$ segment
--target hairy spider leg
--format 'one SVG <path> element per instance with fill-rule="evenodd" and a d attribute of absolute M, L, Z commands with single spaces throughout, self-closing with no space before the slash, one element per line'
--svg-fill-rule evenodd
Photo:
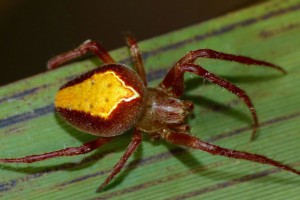
<path fill-rule="evenodd" d="M 161 87 L 168 91 L 173 95 L 177 97 L 183 96 L 184 88 L 184 79 L 183 75 L 185 71 L 182 69 L 184 64 L 188 68 L 192 68 L 197 69 L 198 67 L 202 68 L 197 70 L 193 70 L 190 72 L 198 71 L 198 75 L 226 89 L 239 96 L 246 104 L 250 110 L 252 114 L 254 122 L 253 125 L 253 130 L 251 140 L 255 139 L 256 132 L 259 125 L 257 115 L 253 105 L 251 101 L 246 92 L 242 90 L 233 84 L 211 73 L 199 66 L 194 64 L 189 64 L 195 62 L 196 58 L 202 57 L 216 59 L 231 61 L 249 65 L 259 65 L 272 68 L 278 70 L 286 75 L 286 71 L 282 68 L 271 63 L 242 56 L 233 55 L 220 52 L 209 49 L 198 49 L 200 50 L 191 51 L 186 55 L 179 60 L 171 69 L 164 79 L 160 84 Z"/>
<path fill-rule="evenodd" d="M 0 163 L 29 163 L 36 162 L 52 158 L 63 156 L 73 156 L 83 154 L 90 152 L 111 141 L 113 138 L 109 137 L 111 138 L 100 138 L 86 143 L 79 147 L 71 147 L 56 151 L 46 153 L 37 155 L 32 155 L 24 157 L 16 158 L 10 158 L 0 159 Z M 125 152 L 118 162 L 114 167 L 110 174 L 106 179 L 104 183 L 99 187 L 97 191 L 101 191 L 113 178 L 113 177 L 119 173 L 128 159 L 135 151 L 141 142 L 142 140 L 142 134 L 139 130 L 135 129 L 132 139 Z"/>
<path fill-rule="evenodd" d="M 202 150 L 214 155 L 219 155 L 227 157 L 229 157 L 237 159 L 242 159 L 251 161 L 264 164 L 271 165 L 296 174 L 300 175 L 300 171 L 297 170 L 287 165 L 285 165 L 278 161 L 273 160 L 265 156 L 257 154 L 253 154 L 246 152 L 229 149 L 205 142 L 195 137 L 185 133 L 168 132 L 163 134 L 162 135 L 164 139 L 165 139 L 172 144 L 184 146 Z"/>
<path fill-rule="evenodd" d="M 248 57 L 224 53 L 209 49 L 200 49 L 192 51 L 188 53 L 182 58 L 177 62 L 182 64 L 187 63 L 191 63 L 195 62 L 196 59 L 200 57 L 207 58 L 222 60 L 231 61 L 249 65 L 259 65 L 272 68 L 278 70 L 284 74 L 286 74 L 286 71 L 282 68 L 278 66 L 271 63 L 255 59 Z"/>
<path fill-rule="evenodd" d="M 134 131 L 131 141 L 122 157 L 114 167 L 110 174 L 106 179 L 104 183 L 97 189 L 97 193 L 98 192 L 102 191 L 105 186 L 114 178 L 114 176 L 118 174 L 128 159 L 135 151 L 140 144 L 142 140 L 142 132 L 135 128 Z"/>
<path fill-rule="evenodd" d="M 219 77 L 214 74 L 209 72 L 200 66 L 192 63 L 187 63 L 182 65 L 178 65 L 174 66 L 175 70 L 171 69 L 173 75 L 174 76 L 169 78 L 172 79 L 173 83 L 172 82 L 171 92 L 176 96 L 181 95 L 184 89 L 184 80 L 183 82 L 185 72 L 191 72 L 200 76 L 206 80 L 207 80 L 222 87 L 236 95 L 245 103 L 251 112 L 254 121 L 253 126 L 253 132 L 251 138 L 252 141 L 255 137 L 255 134 L 259 125 L 258 120 L 257 114 L 252 103 L 250 98 L 246 93 L 246 92 L 228 81 Z M 165 80 L 167 83 L 171 80 L 166 79 L 164 80 L 160 85 L 163 89 L 165 86 L 164 87 Z M 169 90 L 171 89 L 169 88 L 165 88 Z"/>
<path fill-rule="evenodd" d="M 114 59 L 110 56 L 106 50 L 98 43 L 94 41 L 88 40 L 82 44 L 78 47 L 70 51 L 61 54 L 49 60 L 47 64 L 48 69 L 54 69 L 59 67 L 63 64 L 74 59 L 84 55 L 89 52 L 91 52 L 97 56 L 101 60 L 106 64 L 111 63 L 115 63 Z"/>
<path fill-rule="evenodd" d="M 137 44 L 137 42 L 131 35 L 127 35 L 125 39 L 126 39 L 127 44 L 130 50 L 131 57 L 132 59 L 133 65 L 136 71 L 140 76 L 146 87 L 147 85 L 147 83 L 145 70 L 144 65 L 142 59 L 141 53 Z"/>
<path fill-rule="evenodd" d="M 284 74 L 286 74 L 286 71 L 282 68 L 278 66 L 268 62 L 263 61 L 250 58 L 251 57 L 240 56 L 229 54 L 224 53 L 209 49 L 198 49 L 200 50 L 191 51 L 189 52 L 176 63 L 171 69 L 160 84 L 160 86 L 161 86 L 166 89 L 171 91 L 176 97 L 180 97 L 183 93 L 184 92 L 183 87 L 183 77 L 180 81 L 182 85 L 180 90 L 174 90 L 173 84 L 179 80 L 177 80 L 178 76 L 177 73 L 181 73 L 179 69 L 181 64 L 182 65 L 188 63 L 194 63 L 196 59 L 201 57 L 215 59 L 230 61 L 236 62 L 249 65 L 259 65 L 272 68 L 278 70 Z"/>
<path fill-rule="evenodd" d="M 88 142 L 79 147 L 70 147 L 63 149 L 55 151 L 37 155 L 32 155 L 24 157 L 16 158 L 10 158 L 0 159 L 0 163 L 30 163 L 40 161 L 47 159 L 63 156 L 73 156 L 83 154 L 85 154 L 92 151 L 109 142 L 114 138 L 98 138 L 98 139 Z"/>

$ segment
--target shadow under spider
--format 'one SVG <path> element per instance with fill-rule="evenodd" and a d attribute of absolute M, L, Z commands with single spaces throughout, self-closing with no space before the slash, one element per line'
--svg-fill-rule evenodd
<path fill-rule="evenodd" d="M 252 119 L 250 114 L 246 113 L 242 110 L 233 108 L 233 105 L 241 103 L 242 105 L 242 101 L 238 99 L 234 99 L 234 100 L 225 104 L 220 103 L 205 97 L 197 95 L 185 95 L 184 98 L 191 101 L 195 104 L 201 107 L 206 109 L 205 113 L 213 112 L 220 113 L 224 114 L 230 117 L 246 123 L 250 125 L 252 124 Z M 192 116 L 194 115 L 193 113 Z"/>
<path fill-rule="evenodd" d="M 231 117 L 233 117 L 241 121 L 246 122 L 250 124 L 252 123 L 251 115 L 249 115 L 238 110 L 232 108 L 232 106 L 240 103 L 243 104 L 242 100 L 235 96 L 236 99 L 226 104 L 225 103 L 220 103 L 211 99 L 198 95 L 188 95 L 188 94 L 183 96 L 183 99 L 192 101 L 194 104 L 200 106 L 209 110 L 213 112 L 217 112 L 225 114 Z M 276 78 L 279 78 L 283 75 L 279 74 L 281 75 L 267 75 L 251 76 L 247 75 L 233 76 L 223 76 L 223 78 L 233 83 L 241 82 L 245 83 L 246 82 L 252 83 L 255 82 L 261 82 L 269 80 Z M 189 91 L 200 87 L 209 84 L 209 85 L 213 84 L 209 82 L 200 77 L 194 77 L 190 79 L 189 79 L 185 82 L 186 90 L 187 91 Z M 216 93 L 218 93 L 218 90 L 216 90 Z M 229 91 L 227 92 L 231 94 Z M 250 99 L 252 99 L 250 95 Z M 245 91 L 247 92 L 246 88 Z"/>

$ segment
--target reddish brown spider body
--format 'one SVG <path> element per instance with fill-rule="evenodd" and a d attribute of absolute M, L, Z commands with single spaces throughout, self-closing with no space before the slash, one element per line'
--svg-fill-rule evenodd
<path fill-rule="evenodd" d="M 100 136 L 100 138 L 86 143 L 79 147 L 73 147 L 38 155 L 33 155 L 20 158 L 6 158 L 0 159 L 2 163 L 16 162 L 23 163 L 29 163 L 60 156 L 70 156 L 87 153 L 98 148 L 102 145 L 107 143 L 116 136 L 125 132 L 131 128 L 134 128 L 132 139 L 124 154 L 105 181 L 97 190 L 103 189 L 122 168 L 127 160 L 137 148 L 142 140 L 142 131 L 148 134 L 153 138 L 162 138 L 171 143 L 202 150 L 212 154 L 246 160 L 275 166 L 300 175 L 300 171 L 261 155 L 223 148 L 203 141 L 189 134 L 189 126 L 184 122 L 193 109 L 193 102 L 178 99 L 184 94 L 184 72 L 191 72 L 233 93 L 245 103 L 251 112 L 254 122 L 252 140 L 259 125 L 256 112 L 250 99 L 246 92 L 233 84 L 209 72 L 193 62 L 199 57 L 204 57 L 237 62 L 249 65 L 260 65 L 278 70 L 285 73 L 283 69 L 271 63 L 253 59 L 248 57 L 227 54 L 208 49 L 201 49 L 189 52 L 174 65 L 160 84 L 154 88 L 147 88 L 146 77 L 141 55 L 136 42 L 133 38 L 128 36 L 127 41 L 133 61 L 135 71 L 122 64 L 117 64 L 106 51 L 98 44 L 92 41 L 87 41 L 77 48 L 56 57 L 48 62 L 48 68 L 53 69 L 65 63 L 90 51 L 100 58 L 104 63 L 104 65 L 81 75 L 62 86 L 56 95 L 55 106 L 58 113 L 67 121 L 79 130 Z"/>

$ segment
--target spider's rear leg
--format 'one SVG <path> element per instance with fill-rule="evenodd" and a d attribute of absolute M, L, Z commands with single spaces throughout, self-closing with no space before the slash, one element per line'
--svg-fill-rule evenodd
<path fill-rule="evenodd" d="M 79 147 L 71 147 L 60 150 L 55 151 L 37 155 L 32 155 L 24 157 L 16 158 L 0 158 L 0 163 L 30 163 L 40 161 L 47 159 L 64 156 L 73 156 L 83 154 L 85 154 L 94 150 L 107 143 L 113 139 L 114 138 L 98 138 L 98 139 L 88 142 Z"/>
<path fill-rule="evenodd" d="M 222 87 L 236 95 L 246 104 L 250 111 L 254 122 L 253 125 L 253 130 L 252 134 L 251 139 L 254 139 L 257 129 L 259 125 L 256 110 L 255 110 L 250 98 L 246 93 L 246 92 L 228 81 L 219 77 L 214 74 L 209 72 L 200 66 L 192 63 L 188 63 L 180 65 L 180 64 L 173 67 L 170 71 L 166 77 L 160 84 L 163 89 L 169 92 L 174 96 L 178 97 L 182 95 L 184 91 L 184 72 L 191 72 L 198 75 L 207 80 Z"/>
<path fill-rule="evenodd" d="M 254 162 L 270 165 L 280 168 L 284 170 L 289 171 L 298 175 L 300 175 L 300 171 L 293 168 L 278 161 L 273 160 L 265 156 L 257 154 L 254 154 L 246 152 L 229 149 L 217 146 L 218 145 L 211 144 L 203 141 L 198 138 L 192 136 L 188 134 L 184 133 L 166 132 L 168 133 L 162 134 L 163 138 L 167 140 L 169 142 L 174 144 L 193 148 L 202 150 L 214 155 L 219 155 L 233 158 L 238 159 L 242 159 Z"/>
<path fill-rule="evenodd" d="M 116 63 L 113 59 L 103 47 L 98 43 L 94 41 L 88 40 L 82 44 L 78 47 L 70 51 L 61 54 L 49 60 L 47 64 L 48 69 L 54 69 L 59 67 L 65 63 L 74 59 L 82 56 L 89 52 L 91 52 L 106 64 L 111 63 Z"/>

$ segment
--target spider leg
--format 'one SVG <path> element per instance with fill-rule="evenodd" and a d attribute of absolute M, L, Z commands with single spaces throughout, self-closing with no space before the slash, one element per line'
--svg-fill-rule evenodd
<path fill-rule="evenodd" d="M 52 158 L 56 157 L 65 156 L 72 156 L 81 154 L 85 154 L 94 150 L 107 143 L 113 139 L 111 138 L 98 138 L 98 139 L 88 142 L 79 147 L 71 147 L 56 151 L 46 153 L 37 155 L 32 155 L 24 157 L 16 158 L 4 158 L 0 159 L 0 163 L 30 163 Z"/>
<path fill-rule="evenodd" d="M 84 55 L 89 52 L 91 52 L 97 56 L 101 60 L 105 63 L 116 63 L 113 59 L 103 47 L 98 43 L 94 41 L 88 40 L 82 44 L 78 47 L 73 50 L 63 53 L 49 60 L 47 64 L 48 69 L 54 69 L 59 67 L 63 64 L 74 59 Z"/>
<path fill-rule="evenodd" d="M 257 154 L 254 154 L 246 152 L 229 149 L 205 142 L 197 138 L 192 136 L 185 133 L 166 132 L 168 133 L 162 134 L 162 136 L 169 142 L 178 145 L 186 146 L 189 147 L 202 150 L 214 155 L 219 155 L 233 158 L 238 159 L 242 159 L 264 164 L 271 165 L 296 174 L 300 175 L 300 171 L 293 168 L 278 161 L 273 160 L 265 156 Z"/>
<path fill-rule="evenodd" d="M 172 77 L 172 83 L 170 87 L 166 88 L 165 84 L 165 80 L 166 80 L 168 85 L 170 80 L 171 79 L 164 80 L 160 85 L 163 89 L 171 90 L 172 94 L 176 96 L 180 96 L 183 94 L 184 88 L 184 80 L 183 82 L 185 72 L 191 72 L 198 75 L 207 80 L 222 87 L 236 95 L 245 103 L 251 112 L 253 119 L 254 123 L 253 124 L 253 132 L 251 137 L 252 141 L 255 137 L 256 131 L 259 125 L 256 110 L 255 110 L 250 98 L 246 93 L 246 92 L 228 81 L 219 77 L 214 74 L 209 72 L 200 66 L 192 63 L 187 63 L 185 64 L 179 65 L 178 67 L 171 69 Z"/>
<path fill-rule="evenodd" d="M 114 176 L 118 174 L 128 159 L 135 151 L 140 144 L 142 140 L 142 133 L 138 129 L 134 129 L 134 132 L 131 141 L 122 157 L 114 167 L 110 174 L 106 179 L 102 185 L 97 189 L 98 192 L 102 191 L 105 186 L 114 178 Z"/>
<path fill-rule="evenodd" d="M 126 41 L 129 48 L 130 48 L 130 52 L 132 59 L 133 64 L 135 68 L 135 69 L 140 76 L 145 85 L 147 85 L 145 70 L 140 51 L 136 41 L 131 35 L 127 35 L 126 37 Z"/>
<path fill-rule="evenodd" d="M 184 57 L 180 59 L 178 63 L 182 64 L 185 63 L 193 63 L 196 59 L 200 57 L 216 59 L 230 61 L 236 62 L 249 65 L 259 65 L 272 68 L 280 71 L 285 74 L 286 72 L 284 69 L 278 66 L 271 63 L 259 60 L 254 59 L 249 57 L 224 53 L 209 49 L 198 49 L 200 50 L 191 51 L 184 56 Z"/>
<path fill-rule="evenodd" d="M 201 57 L 215 59 L 230 61 L 236 62 L 249 65 L 259 65 L 272 68 L 280 71 L 286 75 L 286 71 L 282 68 L 278 66 L 271 63 L 259 60 L 253 59 L 249 57 L 235 55 L 229 54 L 224 53 L 209 49 L 201 49 L 189 52 L 183 57 L 173 66 L 164 79 L 160 85 L 164 88 L 169 90 L 173 85 L 174 82 L 178 80 L 176 76 L 178 73 L 180 66 L 189 63 L 194 63 L 197 58 Z M 177 94 L 179 96 L 183 95 L 182 94 L 183 90 L 182 89 L 181 93 Z M 183 77 L 182 80 L 180 81 L 183 81 Z"/>

